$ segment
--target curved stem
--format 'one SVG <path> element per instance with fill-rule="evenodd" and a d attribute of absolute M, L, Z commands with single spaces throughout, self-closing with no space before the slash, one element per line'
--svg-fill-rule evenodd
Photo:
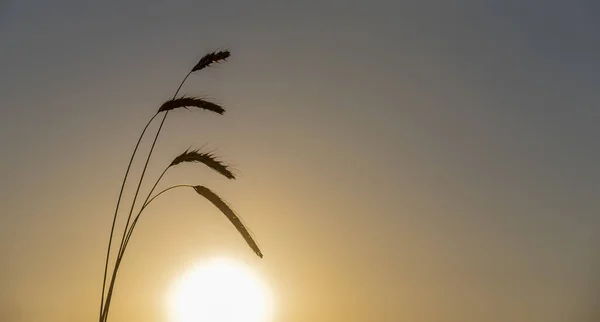
<path fill-rule="evenodd" d="M 129 213 L 121 241 L 119 249 L 119 254 L 123 246 L 127 231 L 131 218 L 132 213 L 135 206 L 137 197 L 139 193 L 143 179 L 149 163 L 150 157 L 157 141 L 160 131 L 165 121 L 168 114 L 168 110 L 164 116 L 162 120 L 158 131 L 156 135 L 152 144 L 151 149 L 144 166 L 141 176 L 140 180 L 138 183 L 132 204 Z M 115 264 L 108 292 L 104 309 L 104 321 L 106 321 L 109 306 L 110 306 L 111 299 L 114 287 L 114 281 L 115 281 L 119 265 Z"/>
<path fill-rule="evenodd" d="M 122 258 L 130 239 L 136 224 L 138 221 L 141 215 L 143 210 L 154 200 L 161 195 L 166 192 L 173 189 L 183 187 L 189 187 L 193 188 L 193 186 L 191 185 L 182 184 L 178 185 L 172 186 L 163 190 L 157 194 L 145 203 L 142 207 L 142 208 L 135 218 L 131 226 L 123 248 L 121 251 L 120 258 Z"/>
<path fill-rule="evenodd" d="M 127 178 L 134 158 L 138 148 L 145 133 L 148 127 L 154 119 L 158 114 L 155 114 L 148 122 L 144 128 L 138 140 L 134 149 L 125 173 L 120 190 L 112 223 L 107 252 L 105 263 L 102 289 L 100 309 L 100 322 L 102 322 L 102 318 L 104 303 L 104 299 L 106 284 L 106 278 L 108 269 L 108 265 L 110 257 L 110 253 L 115 226 L 116 221 L 121 200 Z"/>
<path fill-rule="evenodd" d="M 138 213 L 134 221 L 134 223 L 138 216 L 139 217 L 142 212 L 147 205 L 150 197 L 159 183 L 170 167 L 168 165 L 156 181 L 154 185 L 151 189 L 143 203 L 141 208 Z M 124 243 L 123 244 L 119 251 L 119 256 L 121 256 L 121 254 L 130 237 L 130 236 L 132 232 L 133 223 L 132 225 L 127 232 Z"/>
<path fill-rule="evenodd" d="M 142 183 L 151 157 L 155 146 L 169 111 L 166 111 L 159 127 L 156 134 L 149 153 L 146 160 L 135 194 L 132 203 L 122 237 L 119 253 L 123 247 L 131 218 Z M 115 282 L 118 270 L 118 266 L 116 262 L 114 267 L 104 308 L 102 313 L 101 322 L 106 322 L 107 318 Z M 173 96 L 173 100 L 177 95 L 181 88 L 189 76 L 191 75 L 192 71 L 190 71 L 184 78 L 179 85 L 174 95 Z"/>
<path fill-rule="evenodd" d="M 178 184 L 180 185 L 175 185 L 165 189 L 160 192 L 153 197 L 146 203 L 145 207 L 151 203 L 151 202 L 162 194 L 170 190 L 177 188 L 184 187 L 188 187 L 192 188 L 194 187 L 193 185 L 183 184 Z"/>
<path fill-rule="evenodd" d="M 150 159 L 158 138 L 163 125 L 165 121 L 169 111 L 166 111 L 154 139 L 149 153 L 143 168 L 140 180 L 137 187 L 131 207 L 129 212 L 128 217 L 123 234 L 119 251 L 122 247 L 124 243 L 125 238 L 127 231 L 136 202 L 136 200 L 140 190 Z"/>
<path fill-rule="evenodd" d="M 187 79 L 192 73 L 194 71 L 190 71 L 184 78 L 181 82 L 176 91 L 173 97 L 174 100 L 175 98 L 179 92 L 181 88 Z"/>
<path fill-rule="evenodd" d="M 172 186 L 163 190 L 157 194 L 145 203 L 142 207 L 140 211 L 132 223 L 128 236 L 122 249 L 116 261 L 115 265 L 114 272 L 118 271 L 118 267 L 119 268 L 132 233 L 143 211 L 151 202 L 164 193 L 170 190 L 181 187 L 194 187 L 191 185 L 182 184 L 178 185 Z M 103 313 L 104 321 L 107 321 L 108 313 L 108 308 L 110 305 L 110 301 L 112 294 L 114 283 L 114 278 L 109 289 L 109 295 L 107 299 L 104 315 Z M 115 274 L 112 276 L 114 277 L 117 275 Z"/>

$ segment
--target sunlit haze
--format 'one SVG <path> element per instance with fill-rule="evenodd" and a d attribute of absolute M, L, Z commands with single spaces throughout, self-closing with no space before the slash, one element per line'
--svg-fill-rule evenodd
<path fill-rule="evenodd" d="M 253 272 L 247 267 L 230 259 L 212 259 L 204 263 L 198 263 L 175 282 L 168 299 L 172 322 L 271 322 L 273 302 L 271 293 L 260 277 Z"/>
<path fill-rule="evenodd" d="M 245 1 L 153 0 L 0 0 L 0 322 L 98 322 L 103 268 L 114 209 L 131 152 L 145 124 L 174 93 L 183 77 L 208 51 L 229 49 L 230 59 L 189 76 L 180 93 L 208 99 L 226 107 L 224 116 L 194 108 L 168 113 L 139 194 L 144 198 L 166 165 L 188 148 L 214 152 L 238 176 L 234 181 L 198 164 L 181 164 L 168 171 L 156 190 L 177 184 L 204 185 L 215 191 L 242 218 L 265 256 L 260 259 L 220 210 L 192 189 L 174 189 L 152 202 L 135 228 L 119 271 L 108 322 L 183 322 L 201 312 L 182 313 L 175 321 L 174 311 L 189 312 L 196 297 L 217 301 L 210 309 L 219 309 L 221 290 L 236 289 L 236 312 L 261 308 L 254 284 L 260 282 L 273 296 L 272 322 L 599 322 L 600 313 L 600 0 L 364 0 Z M 132 166 L 131 177 L 140 177 L 153 136 L 146 135 Z M 242 265 L 233 271 L 204 267 L 213 258 L 226 258 Z M 122 201 L 117 233 L 121 234 L 132 200 Z M 131 197 L 137 188 L 134 180 L 126 184 L 124 195 Z M 181 290 L 174 305 L 168 301 L 176 284 Z M 153 134 L 161 122 L 156 118 L 147 131 Z M 220 274 L 229 274 L 225 281 L 241 279 L 236 285 L 227 285 Z M 243 322 L 256 322 L 251 311 Z"/>

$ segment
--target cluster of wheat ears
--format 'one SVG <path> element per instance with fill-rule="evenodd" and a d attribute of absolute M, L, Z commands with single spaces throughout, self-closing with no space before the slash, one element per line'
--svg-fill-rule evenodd
<path fill-rule="evenodd" d="M 186 80 L 191 74 L 202 70 L 214 64 L 226 61 L 230 56 L 230 51 L 216 51 L 204 55 L 184 78 L 177 89 L 172 99 L 162 104 L 145 126 L 134 149 L 123 179 L 112 223 L 105 264 L 100 307 L 99 322 L 104 322 L 108 321 L 108 315 L 118 271 L 129 242 L 142 213 L 152 201 L 167 191 L 178 188 L 192 188 L 195 192 L 209 201 L 221 211 L 235 227 L 255 253 L 262 258 L 262 253 L 247 229 L 232 209 L 214 192 L 205 186 L 184 184 L 171 186 L 153 195 L 154 192 L 160 181 L 170 168 L 183 163 L 201 163 L 220 174 L 229 179 L 235 179 L 235 175 L 231 171 L 228 166 L 212 153 L 198 150 L 187 150 L 178 156 L 168 165 L 155 182 L 150 191 L 139 208 L 135 217 L 132 216 L 136 207 L 136 202 L 151 156 L 164 123 L 169 112 L 181 109 L 197 108 L 223 115 L 225 111 L 224 107 L 201 98 L 184 96 L 178 97 L 179 92 Z M 122 235 L 119 248 L 112 271 L 112 276 L 107 290 L 107 278 L 114 232 L 125 185 L 134 159 L 139 146 L 149 125 L 162 113 L 162 119 L 160 125 L 155 135 L 140 177 L 137 186 Z"/>

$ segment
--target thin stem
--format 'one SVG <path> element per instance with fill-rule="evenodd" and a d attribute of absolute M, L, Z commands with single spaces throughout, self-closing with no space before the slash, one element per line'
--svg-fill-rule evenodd
<path fill-rule="evenodd" d="M 158 114 L 155 114 L 148 122 L 144 128 L 138 140 L 134 149 L 128 165 L 123 179 L 121 188 L 119 194 L 112 223 L 107 252 L 105 263 L 102 289 L 100 311 L 100 322 L 102 322 L 102 318 L 104 303 L 104 299 L 106 284 L 106 278 L 108 269 L 108 265 L 110 257 L 110 253 L 115 226 L 116 221 L 121 200 L 127 178 L 134 158 L 138 148 L 145 133 L 148 127 L 154 119 Z"/>
<path fill-rule="evenodd" d="M 124 254 L 126 248 L 128 244 L 136 224 L 138 221 L 141 215 L 143 210 L 154 200 L 161 195 L 166 192 L 173 189 L 183 187 L 189 187 L 193 188 L 193 185 L 180 184 L 178 185 L 172 186 L 163 190 L 157 194 L 149 200 L 148 199 L 142 207 L 142 208 L 133 221 L 123 248 L 120 255 L 120 258 L 122 258 Z"/>
<path fill-rule="evenodd" d="M 168 165 L 156 181 L 154 185 L 148 194 L 142 205 L 142 206 L 136 217 L 133 222 L 139 217 L 141 213 L 147 205 L 150 197 L 159 183 L 170 167 Z M 132 224 L 127 233 L 124 244 L 123 245 L 120 250 L 119 256 L 122 256 L 120 255 L 128 241 L 132 232 L 132 230 L 133 224 Z"/>
<path fill-rule="evenodd" d="M 155 199 L 162 194 L 170 190 L 177 188 L 184 187 L 188 187 L 192 188 L 194 187 L 193 185 L 183 184 L 178 184 L 180 185 L 175 185 L 165 189 L 160 192 L 153 197 L 147 202 L 145 206 L 147 206 Z"/>
<path fill-rule="evenodd" d="M 127 232 L 133 211 L 135 207 L 136 202 L 147 168 L 155 146 L 169 111 L 166 111 L 158 129 L 153 142 L 145 163 L 133 200 L 132 205 L 130 209 L 125 227 L 122 238 L 119 252 L 120 252 L 124 244 Z M 115 282 L 118 270 L 117 264 L 115 263 L 112 276 L 111 281 L 106 299 L 105 306 L 102 315 L 102 321 L 106 322 L 107 318 Z M 179 85 L 174 95 L 173 96 L 173 100 L 177 95 L 181 88 L 189 76 L 191 75 L 192 71 L 190 71 L 184 78 Z"/>
<path fill-rule="evenodd" d="M 189 72 L 188 73 L 184 78 L 178 87 L 173 97 L 173 99 L 175 99 L 181 88 L 189 76 L 192 74 L 193 70 Z"/>
<path fill-rule="evenodd" d="M 139 193 L 144 176 L 147 169 L 152 152 L 155 146 L 162 127 L 165 121 L 169 111 L 166 111 L 153 142 L 149 153 L 142 172 L 134 197 L 129 213 L 125 227 L 122 237 L 121 244 L 119 249 L 119 253 L 120 253 L 124 243 L 133 210 L 135 206 L 137 197 Z M 113 271 L 104 309 L 104 321 L 108 321 L 107 320 L 108 309 L 110 305 L 116 277 L 118 269 L 118 267 L 116 263 Z"/>
<path fill-rule="evenodd" d="M 150 199 L 144 204 L 132 223 L 128 236 L 122 249 L 116 261 L 114 271 L 117 272 L 120 265 L 124 256 L 125 251 L 134 229 L 142 213 L 151 202 L 164 193 L 168 191 L 176 188 L 185 187 L 194 187 L 191 185 L 182 184 L 178 185 L 172 186 L 163 190 Z M 107 301 L 104 314 L 104 321 L 107 321 L 108 313 L 108 309 L 112 295 L 114 280 L 111 284 L 111 288 L 109 290 L 109 297 L 107 297 Z"/>
<path fill-rule="evenodd" d="M 137 197 L 139 193 L 143 179 L 149 163 L 150 159 L 158 138 L 163 125 L 165 121 L 169 111 L 166 111 L 154 139 L 143 169 L 140 180 L 138 184 L 130 210 L 123 234 L 120 249 L 122 248 L 133 211 L 135 207 Z"/>

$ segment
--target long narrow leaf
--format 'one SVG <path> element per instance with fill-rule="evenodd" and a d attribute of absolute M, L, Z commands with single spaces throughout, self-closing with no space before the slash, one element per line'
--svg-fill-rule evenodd
<path fill-rule="evenodd" d="M 195 191 L 207 199 L 221 211 L 229 220 L 235 227 L 242 236 L 253 251 L 261 258 L 263 257 L 263 254 L 245 226 L 243 224 L 239 218 L 231 208 L 216 194 L 206 187 L 198 185 L 200 186 L 194 186 Z"/>

